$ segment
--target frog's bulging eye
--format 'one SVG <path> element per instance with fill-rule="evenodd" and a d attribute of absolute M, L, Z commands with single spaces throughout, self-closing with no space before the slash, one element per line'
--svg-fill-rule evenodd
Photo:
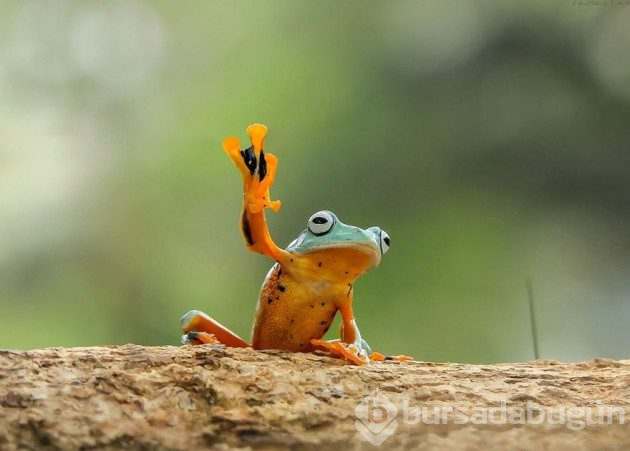
<path fill-rule="evenodd" d="M 308 227 L 309 231 L 315 235 L 319 236 L 328 233 L 332 228 L 334 224 L 334 218 L 330 212 L 326 211 L 321 211 L 316 213 L 311 216 L 308 222 Z"/>
<path fill-rule="evenodd" d="M 388 250 L 390 246 L 390 238 L 388 234 L 384 231 L 381 231 L 380 238 L 380 242 L 382 254 L 385 254 Z"/>

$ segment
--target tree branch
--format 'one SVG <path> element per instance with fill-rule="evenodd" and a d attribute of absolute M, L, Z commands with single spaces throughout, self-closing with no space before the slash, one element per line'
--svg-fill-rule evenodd
<path fill-rule="evenodd" d="M 0 351 L 0 449 L 29 448 L 33 449 L 122 448 L 181 449 L 231 446 L 317 448 L 345 447 L 374 449 L 355 429 L 355 406 L 375 388 L 383 392 L 399 409 L 397 430 L 385 442 L 386 449 L 419 447 L 562 448 L 630 448 L 629 426 L 616 419 L 612 424 L 588 425 L 582 430 L 571 431 L 565 424 L 529 424 L 514 426 L 507 424 L 455 424 L 451 416 L 446 424 L 406 424 L 402 412 L 404 397 L 412 407 L 497 408 L 503 399 L 509 407 L 532 405 L 542 408 L 596 407 L 600 405 L 621 407 L 630 423 L 630 361 L 596 360 L 572 365 L 553 361 L 489 365 L 384 362 L 358 367 L 321 355 L 225 348 L 218 346 L 178 347 L 147 347 L 127 345 L 113 347 L 55 348 L 27 351 Z"/>

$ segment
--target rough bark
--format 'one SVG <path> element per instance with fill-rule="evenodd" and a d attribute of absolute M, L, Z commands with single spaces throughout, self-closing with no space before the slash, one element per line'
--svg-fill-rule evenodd
<path fill-rule="evenodd" d="M 626 423 L 594 424 L 573 432 L 565 425 L 454 424 L 452 417 L 447 424 L 405 424 L 399 413 L 397 431 L 384 442 L 383 448 L 479 448 L 630 449 L 630 362 L 601 359 L 574 364 L 546 360 L 526 363 L 486 365 L 417 362 L 409 363 L 384 362 L 358 367 L 321 355 L 225 348 L 218 346 L 178 347 L 147 347 L 128 345 L 115 347 L 55 348 L 27 351 L 0 351 L 0 449 L 30 448 L 35 449 L 119 448 L 166 449 L 248 447 L 257 448 L 374 448 L 355 429 L 355 406 L 374 389 L 380 390 L 400 409 L 406 396 L 411 406 L 499 407 L 502 399 L 510 406 L 524 406 L 528 403 L 541 407 L 593 406 L 593 402 L 625 408 Z"/>

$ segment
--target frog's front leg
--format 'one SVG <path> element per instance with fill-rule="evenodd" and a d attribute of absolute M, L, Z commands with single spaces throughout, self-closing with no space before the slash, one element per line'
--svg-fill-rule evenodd
<path fill-rule="evenodd" d="M 379 361 L 386 360 L 409 361 L 414 359 L 405 355 L 389 356 L 385 356 L 376 352 L 372 352 L 366 341 L 362 339 L 359 329 L 354 318 L 351 301 L 351 292 L 347 301 L 339 310 L 342 316 L 342 322 L 340 330 L 341 339 L 329 341 L 312 339 L 311 342 L 316 348 L 326 350 L 334 356 L 343 358 L 357 365 L 362 365 L 367 364 L 371 360 Z"/>
<path fill-rule="evenodd" d="M 353 316 L 352 305 L 352 293 L 349 292 L 347 300 L 344 301 L 344 305 L 339 308 L 342 318 L 342 322 L 340 330 L 341 339 L 329 341 L 315 339 L 310 342 L 318 349 L 326 350 L 334 356 L 343 358 L 357 365 L 363 365 L 369 362 L 370 349 L 366 342 L 361 338 L 360 332 Z"/>
<path fill-rule="evenodd" d="M 271 201 L 269 191 L 274 180 L 278 161 L 275 156 L 264 152 L 263 147 L 267 129 L 263 124 L 252 124 L 247 129 L 252 144 L 248 149 L 241 150 L 239 140 L 235 137 L 229 137 L 224 140 L 223 145 L 225 151 L 242 174 L 244 197 L 241 218 L 241 230 L 244 242 L 249 249 L 267 256 L 277 261 L 283 260 L 288 254 L 276 245 L 270 235 L 267 227 L 264 210 L 266 208 L 270 208 L 274 211 L 278 211 L 281 205 L 280 201 Z"/>

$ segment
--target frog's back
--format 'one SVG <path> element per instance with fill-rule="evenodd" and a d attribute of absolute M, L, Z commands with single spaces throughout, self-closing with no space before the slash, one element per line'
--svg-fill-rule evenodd
<path fill-rule="evenodd" d="M 253 349 L 282 349 L 297 352 L 309 352 L 313 350 L 310 340 L 322 338 L 332 324 L 337 309 L 334 297 L 324 291 L 316 292 L 304 284 L 296 280 L 290 272 L 284 271 L 280 264 L 276 263 L 269 272 L 262 287 L 253 330 L 252 345 Z"/>

